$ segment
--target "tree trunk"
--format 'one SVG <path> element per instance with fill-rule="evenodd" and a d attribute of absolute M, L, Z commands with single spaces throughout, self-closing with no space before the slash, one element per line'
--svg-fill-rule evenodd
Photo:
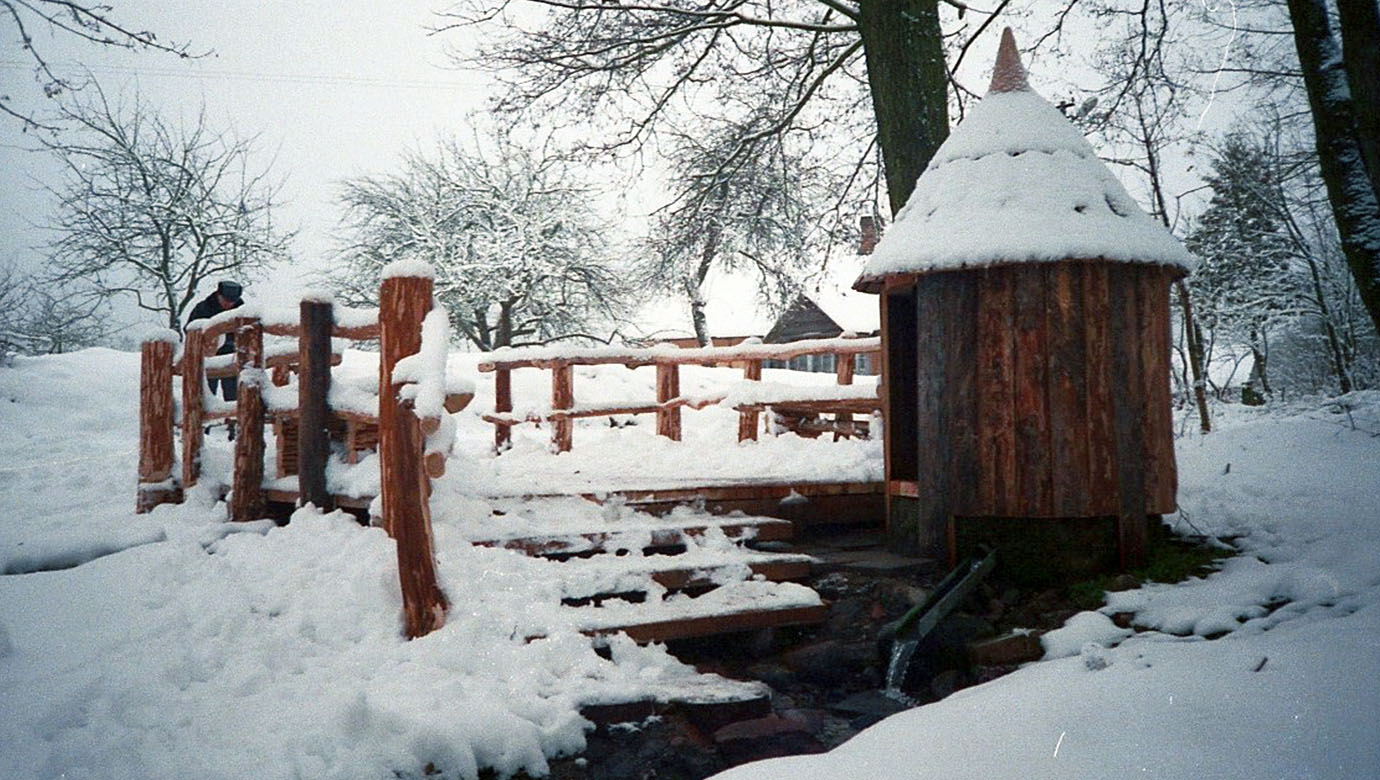
<path fill-rule="evenodd" d="M 1373 0 L 1339 0 L 1338 5 L 1344 64 L 1354 104 L 1357 123 L 1357 137 L 1376 198 L 1380 200 L 1380 4 Z"/>
<path fill-rule="evenodd" d="M 1344 357 L 1338 334 L 1333 319 L 1331 308 L 1327 301 L 1316 260 L 1311 253 L 1306 253 L 1304 257 L 1309 268 L 1310 276 L 1320 315 L 1338 379 L 1340 392 L 1344 394 L 1351 392 L 1352 388 L 1348 362 Z"/>
<path fill-rule="evenodd" d="M 708 329 L 703 290 L 703 286 L 717 253 L 721 231 L 716 225 L 710 225 L 706 232 L 700 260 L 693 277 L 687 280 L 692 324 L 697 342 L 702 347 L 711 346 L 711 336 Z"/>
<path fill-rule="evenodd" d="M 1190 294 L 1185 283 L 1181 279 L 1174 282 L 1184 316 L 1186 336 L 1195 403 L 1198 409 L 1201 433 L 1211 433 L 1211 425 L 1206 396 L 1206 383 L 1203 372 L 1204 360 L 1204 349 L 1201 332 L 1194 317 Z"/>
<path fill-rule="evenodd" d="M 1321 171 L 1348 265 L 1376 330 L 1380 332 L 1380 202 L 1367 172 L 1358 135 L 1357 106 L 1353 101 L 1341 53 L 1330 28 L 1325 0 L 1288 0 L 1296 47 L 1309 98 Z"/>
<path fill-rule="evenodd" d="M 892 214 L 896 214 L 909 198 L 917 180 L 948 133 L 947 100 L 947 67 L 943 50 L 937 0 L 862 0 L 859 4 L 859 28 L 863 42 L 869 81 Z"/>

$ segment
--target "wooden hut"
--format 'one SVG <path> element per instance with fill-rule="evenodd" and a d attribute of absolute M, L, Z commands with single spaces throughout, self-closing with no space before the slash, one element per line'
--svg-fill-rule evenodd
<path fill-rule="evenodd" d="M 1176 510 L 1176 484 L 1170 399 L 1170 284 L 1188 271 L 1193 259 L 1176 239 L 1138 207 L 1074 126 L 1029 87 L 1009 28 L 1003 35 L 989 93 L 943 143 L 854 286 L 881 295 L 888 519 L 893 545 L 953 559 L 978 542 L 994 543 L 1008 573 L 1043 578 L 1136 564 L 1144 559 L 1148 518 Z"/>

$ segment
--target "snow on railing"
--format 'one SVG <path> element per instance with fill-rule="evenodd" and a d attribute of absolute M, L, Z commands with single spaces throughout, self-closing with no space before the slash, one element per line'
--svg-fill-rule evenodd
<path fill-rule="evenodd" d="M 511 442 L 511 426 L 523 423 L 551 423 L 553 450 L 564 453 L 572 448 L 574 418 L 655 413 L 658 434 L 674 440 L 681 439 L 681 409 L 720 405 L 731 406 L 740 413 L 738 441 L 757 439 L 761 412 L 771 410 L 789 426 L 808 436 L 830 431 L 840 437 L 864 432 L 866 425 L 852 421 L 854 412 L 868 414 L 881 409 L 875 387 L 852 385 L 858 355 L 880 356 L 879 337 L 805 340 L 783 344 L 746 343 L 724 347 L 680 348 L 670 345 L 641 348 L 598 347 L 582 348 L 502 348 L 478 364 L 478 370 L 494 374 L 494 412 L 482 416 L 495 427 L 495 451 L 502 452 Z M 573 367 L 597 365 L 656 366 L 656 401 L 622 401 L 611 403 L 576 403 L 573 388 Z M 791 386 L 761 382 L 763 361 L 785 361 L 809 355 L 834 355 L 837 383 L 831 388 Z M 683 365 L 715 366 L 728 365 L 742 368 L 744 380 L 723 393 L 705 396 L 681 395 L 679 368 Z M 521 414 L 513 414 L 511 371 L 522 367 L 552 371 L 552 400 L 549 407 L 528 408 Z M 833 420 L 820 422 L 819 414 L 834 414 Z"/>

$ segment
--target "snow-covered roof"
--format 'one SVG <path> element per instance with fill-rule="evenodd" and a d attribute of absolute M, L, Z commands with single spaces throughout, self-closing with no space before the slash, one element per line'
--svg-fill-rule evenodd
<path fill-rule="evenodd" d="M 1088 259 L 1168 265 L 1190 271 L 1194 260 L 1180 242 L 1138 206 L 1080 133 L 1055 107 L 1030 88 L 1009 28 L 1004 32 L 990 90 L 938 149 L 907 202 L 880 241 L 854 287 L 875 293 L 886 276 L 1030 262 L 1052 262 L 1067 259 Z"/>

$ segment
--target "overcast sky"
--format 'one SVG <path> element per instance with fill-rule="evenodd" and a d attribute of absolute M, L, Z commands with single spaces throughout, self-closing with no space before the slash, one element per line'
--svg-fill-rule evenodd
<path fill-rule="evenodd" d="M 213 56 L 187 61 L 163 53 L 104 50 L 32 29 L 41 52 L 66 67 L 87 66 L 109 92 L 136 89 L 151 105 L 168 114 L 193 114 L 204 100 L 210 124 L 260 136 L 258 152 L 286 181 L 279 221 L 301 229 L 294 254 L 300 264 L 317 268 L 332 249 L 331 233 L 340 211 L 333 204 L 336 182 L 347 176 L 390 169 L 404 149 L 430 144 L 438 135 L 463 130 L 465 114 L 482 106 L 488 91 L 484 74 L 453 70 L 444 52 L 446 45 L 464 46 L 464 36 L 429 37 L 425 29 L 438 0 L 243 2 L 120 0 L 115 15 L 129 25 L 153 30 L 165 41 L 190 42 L 192 51 L 213 50 Z M 18 122 L 5 117 L 0 126 L 0 255 L 17 260 L 25 269 L 35 267 L 44 235 L 31 224 L 43 221 L 51 206 L 40 185 L 55 182 L 56 169 L 46 157 L 29 152 Z M 31 62 L 20 49 L 12 26 L 0 26 L 0 93 L 8 94 L 17 109 L 43 109 L 45 101 L 33 79 Z M 301 285 L 296 274 L 277 274 L 272 284 L 251 285 L 250 293 L 276 301 L 290 302 Z"/>
<path fill-rule="evenodd" d="M 269 162 L 286 181 L 276 222 L 301 230 L 293 250 L 294 268 L 276 271 L 270 283 L 250 281 L 248 295 L 271 304 L 291 304 L 332 253 L 339 211 L 334 202 L 337 182 L 349 176 L 391 170 L 404 150 L 429 145 L 441 135 L 465 132 L 465 115 L 482 108 L 493 87 L 485 74 L 456 70 L 445 54 L 447 47 L 465 48 L 468 32 L 429 36 L 426 29 L 447 0 L 338 0 L 250 1 L 242 0 L 118 0 L 114 16 L 128 25 L 155 30 L 163 41 L 188 42 L 192 51 L 213 51 L 212 56 L 184 61 L 163 53 L 103 49 L 40 29 L 31 30 L 42 53 L 65 69 L 89 68 L 110 93 L 136 91 L 166 116 L 192 115 L 204 101 L 211 126 L 259 136 L 260 165 Z M 33 225 L 44 222 L 53 209 L 41 186 L 57 182 L 57 169 L 47 157 L 30 152 L 18 121 L 0 116 L 0 261 L 11 259 L 25 269 L 39 267 L 45 235 Z M 9 94 L 16 110 L 44 110 L 45 101 L 12 25 L 0 24 L 0 94 Z M 960 76 L 973 87 L 984 88 L 998 40 L 999 24 L 972 47 Z M 1042 92 L 1068 65 L 1030 64 L 1033 84 Z M 645 211 L 652 199 L 639 192 L 628 200 Z M 1143 187 L 1127 181 L 1131 192 L 1140 198 Z"/>

